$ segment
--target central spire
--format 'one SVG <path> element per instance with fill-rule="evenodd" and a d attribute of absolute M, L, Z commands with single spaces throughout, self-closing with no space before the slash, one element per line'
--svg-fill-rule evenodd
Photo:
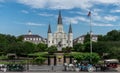
<path fill-rule="evenodd" d="M 58 24 L 62 24 L 62 21 L 61 10 L 59 10 L 58 22 Z"/>
<path fill-rule="evenodd" d="M 48 33 L 51 33 L 51 28 L 49 23 L 48 29 Z"/>

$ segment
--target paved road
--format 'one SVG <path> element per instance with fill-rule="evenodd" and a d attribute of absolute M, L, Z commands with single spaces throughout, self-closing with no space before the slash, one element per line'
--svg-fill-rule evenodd
<path fill-rule="evenodd" d="M 107 72 L 5 72 L 6 73 L 109 73 Z M 111 73 L 120 73 L 118 72 L 108 72 Z M 1 71 L 0 73 L 2 73 Z M 3 73 L 4 73 L 4 72 L 3 72 Z"/>

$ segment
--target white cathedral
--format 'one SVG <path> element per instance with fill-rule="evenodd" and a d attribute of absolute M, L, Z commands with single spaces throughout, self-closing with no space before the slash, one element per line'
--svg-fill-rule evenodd
<path fill-rule="evenodd" d="M 61 11 L 59 11 L 58 22 L 57 27 L 57 31 L 56 32 L 52 34 L 51 29 L 51 27 L 49 23 L 48 30 L 48 38 L 47 36 L 48 42 L 47 40 L 48 47 L 52 46 L 53 45 L 57 47 L 59 52 L 60 51 L 61 51 L 63 47 L 68 47 L 66 46 L 71 47 L 73 47 L 73 36 L 71 24 L 70 24 L 68 32 L 68 35 L 64 32 L 63 27 L 62 20 Z"/>

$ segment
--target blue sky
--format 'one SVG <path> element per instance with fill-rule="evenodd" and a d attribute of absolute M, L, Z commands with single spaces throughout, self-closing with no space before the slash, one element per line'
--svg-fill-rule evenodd
<path fill-rule="evenodd" d="M 28 30 L 31 30 L 33 34 L 37 34 L 41 36 L 46 38 L 47 36 L 48 25 L 50 22 L 51 26 L 52 32 L 56 32 L 58 12 L 61 8 L 62 14 L 64 28 L 64 30 L 67 34 L 70 22 L 71 22 L 73 31 L 74 38 L 75 38 L 82 35 L 87 33 L 90 29 L 89 19 L 87 16 L 88 13 L 91 9 L 92 24 L 92 28 L 93 34 L 105 34 L 109 31 L 116 29 L 116 30 L 120 30 L 120 1 L 118 0 L 0 0 L 0 33 L 5 34 L 9 34 L 17 36 L 28 33 Z"/>

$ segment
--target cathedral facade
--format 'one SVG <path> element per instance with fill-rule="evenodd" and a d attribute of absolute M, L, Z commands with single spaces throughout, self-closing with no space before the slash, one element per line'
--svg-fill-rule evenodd
<path fill-rule="evenodd" d="M 54 33 L 51 32 L 51 27 L 49 23 L 48 30 L 47 40 L 48 38 L 47 42 L 48 46 L 49 47 L 53 45 L 57 47 L 59 52 L 60 50 L 61 52 L 61 48 L 69 46 L 67 47 L 73 47 L 73 36 L 71 23 L 69 26 L 68 34 L 64 32 L 62 20 L 61 11 L 59 11 L 58 20 L 57 29 L 58 30 Z"/>

